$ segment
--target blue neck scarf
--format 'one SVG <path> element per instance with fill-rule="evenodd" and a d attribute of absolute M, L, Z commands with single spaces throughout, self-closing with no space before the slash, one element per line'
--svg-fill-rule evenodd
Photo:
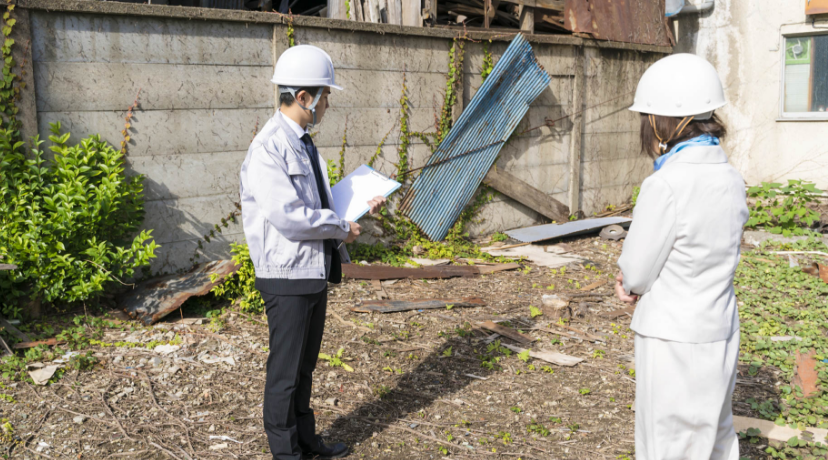
<path fill-rule="evenodd" d="M 705 134 L 680 143 L 675 146 L 667 153 L 657 158 L 654 162 L 654 170 L 659 171 L 666 161 L 675 154 L 688 147 L 703 146 L 712 146 L 721 144 L 719 138 L 706 134 Z"/>

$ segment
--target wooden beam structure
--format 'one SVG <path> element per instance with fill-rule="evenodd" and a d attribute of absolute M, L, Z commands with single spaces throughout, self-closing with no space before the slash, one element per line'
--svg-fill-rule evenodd
<path fill-rule="evenodd" d="M 534 187 L 521 180 L 512 174 L 503 170 L 499 170 L 495 167 L 489 171 L 483 182 L 492 187 L 499 192 L 517 201 L 542 215 L 554 221 L 561 222 L 567 222 L 569 215 L 567 206 Z"/>
<path fill-rule="evenodd" d="M 573 85 L 572 102 L 569 110 L 572 123 L 569 162 L 570 169 L 569 174 L 569 214 L 573 216 L 580 208 L 580 172 L 582 157 L 582 146 L 584 122 L 583 114 L 575 114 L 583 110 L 585 103 L 585 68 L 586 62 L 583 47 L 578 47 L 576 51 Z"/>

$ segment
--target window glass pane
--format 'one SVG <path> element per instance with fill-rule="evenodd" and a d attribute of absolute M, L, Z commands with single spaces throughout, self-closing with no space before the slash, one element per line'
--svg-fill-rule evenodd
<path fill-rule="evenodd" d="M 811 37 L 793 37 L 786 39 L 785 70 L 785 77 L 784 112 L 806 112 L 810 109 L 809 105 L 811 66 Z"/>
<path fill-rule="evenodd" d="M 824 112 L 828 111 L 828 35 L 820 35 L 814 37 L 813 48 L 813 73 L 812 88 L 811 111 L 815 111 Z"/>

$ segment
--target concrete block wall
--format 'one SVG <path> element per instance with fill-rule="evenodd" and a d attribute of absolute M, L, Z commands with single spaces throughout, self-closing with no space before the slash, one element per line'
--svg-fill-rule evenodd
<path fill-rule="evenodd" d="M 622 203 L 630 198 L 633 187 L 639 185 L 652 171 L 652 160 L 640 153 L 640 115 L 627 110 L 631 103 L 639 78 L 648 67 L 662 56 L 654 53 L 642 53 L 634 51 L 586 48 L 585 65 L 586 88 L 584 106 L 589 107 L 599 105 L 584 112 L 583 146 L 580 170 L 580 207 L 587 215 L 600 211 L 608 205 Z"/>
<path fill-rule="evenodd" d="M 238 200 L 238 171 L 257 128 L 275 112 L 276 94 L 270 80 L 275 58 L 288 47 L 287 26 L 275 15 L 94 2 L 97 15 L 80 10 L 90 3 L 56 0 L 61 12 L 32 7 L 30 17 L 37 131 L 47 140 L 50 123 L 57 122 L 77 140 L 96 132 L 117 147 L 121 143 L 125 112 L 140 90 L 139 107 L 133 118 L 126 161 L 130 172 L 145 174 L 146 223 L 161 246 L 152 271 L 169 272 L 188 268 L 195 262 L 229 257 L 229 242 L 244 240 L 240 223 L 232 224 L 208 243 L 201 238 L 234 209 Z M 350 172 L 374 155 L 383 137 L 386 141 L 374 166 L 388 175 L 395 172 L 400 142 L 400 101 L 404 75 L 411 109 L 408 126 L 415 131 L 434 132 L 445 89 L 452 35 L 446 31 L 299 18 L 293 25 L 295 43 L 318 45 L 331 55 L 337 70 L 337 81 L 347 90 L 333 93 L 330 108 L 314 139 L 324 159 L 338 160 L 346 125 L 345 172 Z M 661 56 L 661 48 L 641 51 L 586 47 L 583 40 L 571 37 L 533 39 L 537 59 L 552 76 L 552 84 L 532 105 L 518 132 L 574 112 L 573 89 L 577 66 L 586 65 L 587 105 L 611 98 L 633 87 L 647 64 Z M 637 118 L 623 110 L 628 102 L 620 100 L 586 116 L 584 127 L 580 186 L 581 208 L 589 214 L 610 203 L 621 203 L 648 172 L 649 164 L 638 156 Z M 496 165 L 566 204 L 569 190 L 572 120 L 564 118 L 553 125 L 519 136 L 504 148 Z M 471 230 L 475 235 L 546 222 L 538 213 L 502 195 L 486 205 Z M 481 84 L 484 40 L 466 41 L 460 107 L 467 105 Z M 422 166 L 431 154 L 428 147 L 415 139 L 408 150 L 412 167 Z M 509 43 L 493 35 L 484 37 L 496 63 Z M 198 20 L 181 16 L 192 10 L 217 17 Z M 40 0 L 23 0 L 37 7 Z"/>
<path fill-rule="evenodd" d="M 51 123 L 60 122 L 63 130 L 72 133 L 72 142 L 96 133 L 115 146 L 121 145 L 125 111 L 138 95 L 140 107 L 133 119 L 126 161 L 130 173 L 145 174 L 146 221 L 143 227 L 151 229 L 160 247 L 153 271 L 173 271 L 190 266 L 196 253 L 202 261 L 228 256 L 229 241 L 243 240 L 242 226 L 233 223 L 209 243 L 201 238 L 234 209 L 238 198 L 238 171 L 254 133 L 272 114 L 274 103 L 270 81 L 273 63 L 271 25 L 203 22 L 135 16 L 106 16 L 32 11 L 32 51 L 40 137 L 47 140 Z"/>

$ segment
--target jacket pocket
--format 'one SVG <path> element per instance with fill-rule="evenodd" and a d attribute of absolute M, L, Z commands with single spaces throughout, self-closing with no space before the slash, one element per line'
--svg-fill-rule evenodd
<path fill-rule="evenodd" d="M 294 161 L 287 163 L 287 170 L 294 188 L 299 196 L 305 203 L 309 207 L 316 207 L 316 201 L 311 182 L 314 179 L 310 170 L 310 164 L 305 161 Z"/>

